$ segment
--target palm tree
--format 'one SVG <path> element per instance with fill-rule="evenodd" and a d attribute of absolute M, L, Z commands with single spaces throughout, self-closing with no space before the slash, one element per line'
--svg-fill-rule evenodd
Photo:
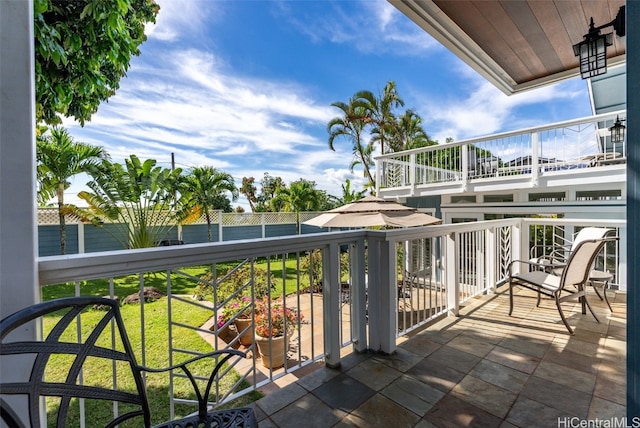
<path fill-rule="evenodd" d="M 357 191 L 351 188 L 351 181 L 348 179 L 346 179 L 344 184 L 341 185 L 343 193 L 341 204 L 342 205 L 354 202 L 364 197 L 367 190 Z"/>
<path fill-rule="evenodd" d="M 39 201 L 47 200 L 56 195 L 57 199 L 60 231 L 60 250 L 62 255 L 66 254 L 66 229 L 65 214 L 72 208 L 64 203 L 64 192 L 70 185 L 69 179 L 78 174 L 90 172 L 91 168 L 102 161 L 109 158 L 108 153 L 101 147 L 75 141 L 65 128 L 55 127 L 51 129 L 50 135 L 46 135 L 37 139 L 36 144 L 37 174 L 39 185 Z"/>
<path fill-rule="evenodd" d="M 92 174 L 93 180 L 86 184 L 92 192 L 81 192 L 77 195 L 88 204 L 88 209 L 77 209 L 76 213 L 84 219 L 96 225 L 110 224 L 106 230 L 126 248 L 142 248 L 155 246 L 160 240 L 164 239 L 177 223 L 176 213 L 180 208 L 183 197 L 178 193 L 182 171 L 179 167 L 173 170 L 156 166 L 156 160 L 148 159 L 142 163 L 136 155 L 130 155 L 124 165 L 105 161 L 94 167 Z"/>
<path fill-rule="evenodd" d="M 430 139 L 422 126 L 422 118 L 409 108 L 403 115 L 398 117 L 395 126 L 394 133 L 390 136 L 389 143 L 389 147 L 394 152 L 429 146 L 438 144 Z"/>
<path fill-rule="evenodd" d="M 300 228 L 299 213 L 302 211 L 318 211 L 323 202 L 326 198 L 322 192 L 315 188 L 315 182 L 310 181 L 303 179 L 290 183 L 289 188 L 280 188 L 275 196 L 271 201 L 273 206 L 282 206 L 285 212 L 296 212 L 296 222 L 298 233 Z"/>
<path fill-rule="evenodd" d="M 372 159 L 373 147 L 372 143 L 365 143 L 362 136 L 364 128 L 366 124 L 365 118 L 366 110 L 364 105 L 355 98 L 351 98 L 349 103 L 337 102 L 332 103 L 332 106 L 339 108 L 343 114 L 330 120 L 327 126 L 327 130 L 329 134 L 328 142 L 330 149 L 335 151 L 334 142 L 338 137 L 343 137 L 351 141 L 354 158 L 350 166 L 350 171 L 353 172 L 355 167 L 359 164 L 363 166 L 364 176 L 368 182 L 366 187 L 375 188 L 375 181 L 371 172 L 375 162 Z"/>
<path fill-rule="evenodd" d="M 372 143 L 379 142 L 382 155 L 387 150 L 389 136 L 394 132 L 396 120 L 392 109 L 405 105 L 397 92 L 395 82 L 389 81 L 385 86 L 383 93 L 377 97 L 370 91 L 366 90 L 357 92 L 355 97 L 359 104 L 365 107 L 364 115 L 360 117 L 364 122 L 372 127 L 371 132 L 373 136 Z"/>
<path fill-rule="evenodd" d="M 231 193 L 233 201 L 237 201 L 239 194 L 232 176 L 228 173 L 219 170 L 210 166 L 194 167 L 190 173 L 184 176 L 180 187 L 180 191 L 185 199 L 178 216 L 188 222 L 199 218 L 204 215 L 207 223 L 208 239 L 208 243 L 212 241 L 211 218 L 211 211 L 215 209 L 220 209 L 220 204 L 221 198 L 225 198 L 224 194 L 225 190 Z"/>

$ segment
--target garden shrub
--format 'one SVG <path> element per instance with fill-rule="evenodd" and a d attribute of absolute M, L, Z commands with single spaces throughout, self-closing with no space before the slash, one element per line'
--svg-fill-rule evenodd
<path fill-rule="evenodd" d="M 232 268 L 224 267 L 217 272 L 217 301 L 221 302 L 228 298 L 238 290 L 243 290 L 238 293 L 238 297 L 244 296 L 251 297 L 251 290 L 250 286 L 252 265 L 248 263 L 242 266 L 225 278 L 227 274 Z M 253 266 L 254 288 L 255 298 L 261 298 L 269 294 L 270 290 L 275 288 L 273 281 L 267 274 L 267 270 L 254 264 Z M 213 294 L 212 284 L 213 280 L 213 276 L 212 272 L 208 272 L 200 277 L 200 281 L 198 285 L 194 290 L 194 297 L 200 300 L 212 298 Z"/>

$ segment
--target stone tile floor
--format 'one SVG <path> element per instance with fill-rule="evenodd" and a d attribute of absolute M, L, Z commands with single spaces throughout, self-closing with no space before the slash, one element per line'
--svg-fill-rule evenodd
<path fill-rule="evenodd" d="M 575 417 L 574 421 L 611 420 L 625 416 L 626 294 L 608 290 L 613 312 L 591 291 L 589 299 L 602 323 L 597 324 L 590 314 L 582 315 L 578 304 L 566 303 L 562 306 L 576 334 L 570 336 L 561 321 L 553 300 L 547 299 L 536 309 L 534 293 L 523 290 L 515 296 L 513 317 L 508 316 L 508 289 L 504 287 L 495 294 L 476 299 L 460 311 L 460 317 L 446 317 L 409 336 L 399 338 L 397 352 L 391 355 L 371 353 L 351 354 L 344 358 L 339 369 L 330 369 L 319 363 L 287 375 L 262 389 L 265 397 L 254 403 L 260 427 L 450 427 L 467 426 L 490 427 L 554 427 L 571 425 L 558 423 Z"/>

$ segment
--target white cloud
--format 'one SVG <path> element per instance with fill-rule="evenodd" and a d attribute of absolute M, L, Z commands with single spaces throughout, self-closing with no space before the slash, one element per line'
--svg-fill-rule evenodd
<path fill-rule="evenodd" d="M 189 50 L 168 55 L 173 61 L 165 64 L 166 68 L 157 72 L 152 67 L 140 67 L 130 72 L 130 79 L 123 80 L 120 90 L 108 103 L 103 105 L 85 129 L 78 129 L 78 133 L 90 132 L 117 135 L 119 139 L 125 140 L 132 151 L 140 147 L 177 147 L 216 151 L 218 155 L 227 156 L 251 151 L 283 154 L 295 152 L 299 146 L 316 146 L 322 144 L 306 128 L 310 127 L 322 128 L 334 114 L 329 106 L 318 106 L 314 100 L 304 97 L 304 90 L 299 85 L 269 82 L 249 77 L 242 78 L 218 68 L 214 56 L 195 50 Z M 167 81 L 167 73 L 175 76 L 171 81 Z"/>
<path fill-rule="evenodd" d="M 218 8 L 215 13 L 210 13 L 211 9 L 219 2 L 207 1 L 181 0 L 156 0 L 156 3 L 160 6 L 160 10 L 156 18 L 156 23 L 148 25 L 145 31 L 149 38 L 153 38 L 164 41 L 175 41 L 201 33 L 205 24 L 211 24 L 211 20 L 221 19 L 223 14 L 222 8 Z"/>
<path fill-rule="evenodd" d="M 297 30 L 316 43 L 327 41 L 337 44 L 347 44 L 362 52 L 389 55 L 418 56 L 435 49 L 441 50 L 442 46 L 385 0 L 358 0 L 356 9 L 359 13 L 355 14 L 350 6 L 348 11 L 341 2 L 332 2 L 331 17 L 316 13 L 314 8 L 309 7 L 306 13 L 302 13 L 298 8 L 292 13 L 287 2 L 279 2 L 278 14 Z M 355 2 L 346 2 L 351 6 Z"/>
<path fill-rule="evenodd" d="M 585 107 L 589 108 L 582 82 L 571 81 L 543 87 L 514 95 L 507 96 L 490 83 L 476 75 L 469 80 L 469 90 L 464 97 L 454 97 L 434 103 L 423 104 L 418 110 L 423 117 L 428 119 L 428 127 L 433 127 L 434 131 L 430 133 L 431 137 L 443 143 L 447 137 L 452 137 L 456 140 L 477 137 L 507 130 L 519 129 L 565 119 L 576 117 L 576 111 L 554 112 L 552 108 L 538 109 L 534 115 L 520 114 L 519 110 L 534 106 L 552 105 L 556 101 L 566 107 L 573 99 L 578 107 L 585 110 L 584 115 L 589 114 Z M 434 99 L 434 97 L 425 97 L 424 99 Z"/>

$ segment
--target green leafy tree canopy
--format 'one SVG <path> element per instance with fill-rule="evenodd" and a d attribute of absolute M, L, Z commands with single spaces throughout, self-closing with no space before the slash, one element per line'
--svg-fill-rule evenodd
<path fill-rule="evenodd" d="M 152 0 L 34 0 L 36 111 L 37 121 L 55 124 L 60 122 L 59 114 L 74 118 L 83 124 L 96 112 L 100 103 L 113 95 L 118 88 L 120 79 L 126 75 L 132 56 L 140 54 L 139 46 L 147 39 L 144 33 L 145 24 L 154 22 L 160 7 Z"/>

